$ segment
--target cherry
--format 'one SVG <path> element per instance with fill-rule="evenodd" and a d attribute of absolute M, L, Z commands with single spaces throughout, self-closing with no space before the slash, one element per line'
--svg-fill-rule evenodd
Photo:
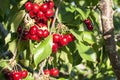
<path fill-rule="evenodd" d="M 50 75 L 50 70 L 46 69 L 43 71 L 45 75 Z"/>
<path fill-rule="evenodd" d="M 41 19 L 45 18 L 44 17 L 44 13 L 43 12 L 39 10 L 37 14 L 37 17 Z"/>
<path fill-rule="evenodd" d="M 20 35 L 22 31 L 22 27 L 20 25 L 17 29 L 17 31 Z"/>
<path fill-rule="evenodd" d="M 39 10 L 39 5 L 36 3 L 34 3 L 32 9 L 34 13 L 37 13 Z"/>
<path fill-rule="evenodd" d="M 52 1 L 50 1 L 46 4 L 48 4 L 50 10 L 51 9 L 54 7 L 54 2 Z"/>
<path fill-rule="evenodd" d="M 38 29 L 37 32 L 38 37 L 41 37 L 39 38 L 43 37 L 43 30 L 42 29 Z"/>
<path fill-rule="evenodd" d="M 25 6 L 26 11 L 28 11 L 32 10 L 32 2 L 27 2 L 26 1 Z"/>
<path fill-rule="evenodd" d="M 87 25 L 87 29 L 91 31 L 93 30 L 93 26 L 91 25 Z"/>
<path fill-rule="evenodd" d="M 29 14 L 31 18 L 34 18 L 36 16 L 34 12 L 32 11 L 30 11 Z"/>
<path fill-rule="evenodd" d="M 86 25 L 91 25 L 91 20 L 89 19 L 85 19 L 84 22 Z"/>
<path fill-rule="evenodd" d="M 56 68 L 52 68 L 50 71 L 51 76 L 56 77 L 59 75 L 59 70 Z"/>
<path fill-rule="evenodd" d="M 46 12 L 48 9 L 48 5 L 45 3 L 41 5 L 40 8 L 41 11 Z"/>
<path fill-rule="evenodd" d="M 35 24 L 33 27 L 32 25 L 29 31 L 30 34 L 36 34 L 38 29 L 38 28 Z"/>
<path fill-rule="evenodd" d="M 51 17 L 55 14 L 54 13 L 53 9 L 48 9 L 45 14 L 46 17 Z"/>
<path fill-rule="evenodd" d="M 38 40 L 38 37 L 35 33 L 34 35 L 30 35 L 30 39 L 34 41 Z"/>
<path fill-rule="evenodd" d="M 29 32 L 26 30 L 24 30 L 22 36 L 22 40 L 29 40 Z"/>
<path fill-rule="evenodd" d="M 60 41 L 61 37 L 60 34 L 53 34 L 53 42 L 57 42 L 56 43 Z"/>
<path fill-rule="evenodd" d="M 21 73 L 19 72 L 13 71 L 15 72 L 12 72 L 13 79 L 15 80 L 19 80 L 21 77 Z"/>
<path fill-rule="evenodd" d="M 49 31 L 48 30 L 44 30 L 43 33 L 43 37 L 45 38 L 49 35 Z"/>
<path fill-rule="evenodd" d="M 74 36 L 71 34 L 66 34 L 65 37 L 67 38 L 68 42 L 70 42 L 74 41 Z"/>
<path fill-rule="evenodd" d="M 60 44 L 63 46 L 66 46 L 68 43 L 68 39 L 65 37 L 64 37 L 60 40 Z"/>
<path fill-rule="evenodd" d="M 55 53 L 57 52 L 58 48 L 58 44 L 57 43 L 53 43 L 52 46 L 52 52 Z"/>
<path fill-rule="evenodd" d="M 21 78 L 26 78 L 28 74 L 28 71 L 26 70 L 22 70 L 21 73 Z"/>

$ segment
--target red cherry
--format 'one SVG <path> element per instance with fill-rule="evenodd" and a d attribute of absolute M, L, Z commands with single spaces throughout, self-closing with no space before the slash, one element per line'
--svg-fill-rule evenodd
<path fill-rule="evenodd" d="M 25 9 L 28 11 L 32 10 L 32 2 L 26 2 L 25 5 Z"/>
<path fill-rule="evenodd" d="M 23 70 L 22 72 L 21 70 L 21 78 L 26 78 L 28 74 L 28 71 L 27 70 Z"/>
<path fill-rule="evenodd" d="M 60 44 L 63 46 L 66 46 L 68 43 L 68 39 L 65 37 L 64 37 L 60 40 Z"/>
<path fill-rule="evenodd" d="M 20 35 L 22 31 L 22 27 L 20 25 L 17 29 L 17 31 Z"/>
<path fill-rule="evenodd" d="M 39 10 L 37 14 L 37 17 L 41 19 L 45 18 L 44 17 L 44 13 L 43 12 Z"/>
<path fill-rule="evenodd" d="M 34 2 L 32 9 L 34 13 L 37 13 L 39 10 L 39 5 L 35 3 Z"/>
<path fill-rule="evenodd" d="M 58 48 L 58 44 L 57 43 L 53 43 L 52 46 L 52 52 L 55 53 L 57 52 Z"/>
<path fill-rule="evenodd" d="M 59 75 L 59 70 L 56 68 L 52 68 L 50 71 L 51 76 L 56 77 Z"/>
<path fill-rule="evenodd" d="M 84 22 L 86 25 L 91 25 L 91 20 L 89 19 L 85 19 Z"/>
<path fill-rule="evenodd" d="M 22 36 L 22 40 L 29 40 L 29 32 L 25 30 L 24 29 Z"/>
<path fill-rule="evenodd" d="M 48 5 L 45 3 L 41 5 L 40 8 L 41 11 L 46 12 L 48 9 Z"/>
<path fill-rule="evenodd" d="M 34 41 L 38 40 L 38 37 L 35 33 L 34 35 L 30 35 L 30 39 Z"/>
<path fill-rule="evenodd" d="M 49 1 L 48 3 L 49 9 L 52 9 L 54 6 L 54 2 L 53 1 Z"/>
<path fill-rule="evenodd" d="M 68 42 L 70 42 L 74 41 L 74 36 L 71 34 L 66 34 L 65 37 L 67 38 Z"/>
<path fill-rule="evenodd" d="M 30 34 L 36 34 L 37 33 L 38 27 L 35 25 L 31 27 L 29 31 Z"/>
<path fill-rule="evenodd" d="M 39 38 L 43 37 L 43 30 L 42 29 L 38 29 L 37 32 L 38 37 L 41 37 Z"/>
<path fill-rule="evenodd" d="M 12 72 L 13 79 L 15 80 L 19 80 L 21 77 L 21 73 L 19 72 Z"/>
<path fill-rule="evenodd" d="M 93 26 L 91 25 L 87 25 L 87 29 L 91 31 L 93 30 Z"/>
<path fill-rule="evenodd" d="M 55 14 L 54 13 L 53 9 L 48 9 L 45 14 L 46 17 L 51 17 Z"/>
<path fill-rule="evenodd" d="M 43 33 L 43 37 L 45 38 L 49 35 L 49 31 L 48 30 L 44 30 Z"/>
<path fill-rule="evenodd" d="M 34 12 L 33 14 L 33 11 L 30 11 L 29 14 L 31 18 L 34 18 L 36 16 Z"/>
<path fill-rule="evenodd" d="M 50 70 L 46 69 L 43 71 L 45 75 L 50 75 Z"/>
<path fill-rule="evenodd" d="M 57 43 L 58 42 L 59 42 L 61 38 L 60 34 L 53 34 L 53 42 Z"/>

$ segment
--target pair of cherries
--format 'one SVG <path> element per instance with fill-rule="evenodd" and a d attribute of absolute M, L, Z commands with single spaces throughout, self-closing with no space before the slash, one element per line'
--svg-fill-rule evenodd
<path fill-rule="evenodd" d="M 92 31 L 93 30 L 93 26 L 90 19 L 85 19 L 84 22 L 86 25 L 88 30 Z"/>
<path fill-rule="evenodd" d="M 54 77 L 58 77 L 59 75 L 59 70 L 56 68 L 51 68 L 53 69 L 48 70 L 50 69 L 46 69 L 43 71 L 45 75 L 49 75 Z"/>

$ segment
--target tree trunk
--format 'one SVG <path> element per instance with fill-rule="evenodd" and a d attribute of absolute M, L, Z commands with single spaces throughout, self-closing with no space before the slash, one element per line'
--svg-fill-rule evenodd
<path fill-rule="evenodd" d="M 103 30 L 103 35 L 105 43 L 105 50 L 109 57 L 113 70 L 117 78 L 117 80 L 120 80 L 120 63 L 119 56 L 116 49 L 116 43 L 114 37 L 114 32 L 113 17 L 113 11 L 112 6 L 113 2 L 112 1 L 114 0 L 101 0 L 100 2 L 100 6 L 99 6 L 101 13 L 102 26 Z"/>

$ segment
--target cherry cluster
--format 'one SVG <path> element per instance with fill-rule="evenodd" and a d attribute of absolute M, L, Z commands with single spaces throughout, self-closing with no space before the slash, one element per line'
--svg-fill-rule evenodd
<path fill-rule="evenodd" d="M 85 19 L 84 22 L 86 25 L 88 30 L 92 31 L 93 29 L 93 27 L 90 19 Z"/>
<path fill-rule="evenodd" d="M 50 69 L 46 69 L 43 71 L 45 75 L 49 75 L 54 77 L 58 77 L 59 73 L 59 70 L 56 68 L 51 68 L 53 69 L 48 70 Z"/>
<path fill-rule="evenodd" d="M 42 38 L 46 38 L 49 35 L 49 31 L 46 29 L 45 30 L 38 28 L 38 26 L 34 25 L 30 27 L 29 31 L 25 29 L 23 30 L 23 34 L 22 34 L 22 27 L 18 27 L 18 30 L 17 31 L 19 35 L 21 35 L 22 40 L 33 40 L 33 41 L 38 41 L 39 42 Z M 22 35 L 21 34 L 22 34 Z"/>
<path fill-rule="evenodd" d="M 27 77 L 28 73 L 28 71 L 27 70 L 17 71 L 11 71 L 7 70 L 5 71 L 4 72 L 5 78 L 8 80 L 21 80 Z"/>
<path fill-rule="evenodd" d="M 68 34 L 63 34 L 65 35 L 59 34 L 53 34 L 53 39 L 52 52 L 55 53 L 56 53 L 59 47 L 61 47 L 65 46 L 69 43 L 75 40 L 75 37 L 70 33 Z"/>
<path fill-rule="evenodd" d="M 29 14 L 32 19 L 35 19 L 36 23 L 41 25 L 40 26 L 40 27 L 43 26 L 48 26 L 46 24 L 47 20 L 53 16 L 54 14 L 54 2 L 53 1 L 50 1 L 46 2 L 41 5 L 37 4 L 38 3 L 26 2 L 25 7 L 26 10 Z M 42 20 L 42 21 L 41 22 L 41 20 Z"/>

